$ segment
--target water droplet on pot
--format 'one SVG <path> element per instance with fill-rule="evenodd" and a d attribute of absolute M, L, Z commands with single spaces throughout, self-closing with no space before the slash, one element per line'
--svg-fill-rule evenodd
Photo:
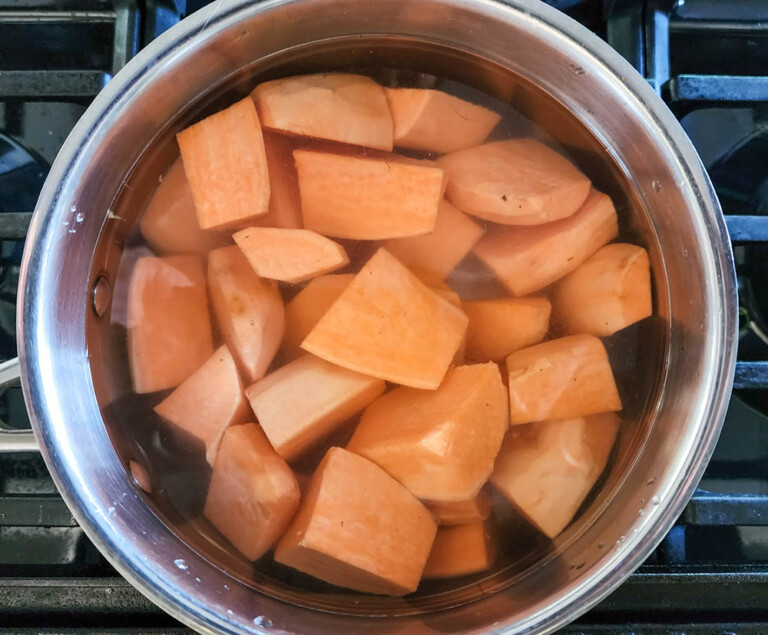
<path fill-rule="evenodd" d="M 175 561 L 174 559 L 174 564 L 181 570 L 186 570 L 189 568 L 187 563 L 182 559 L 176 559 Z"/>
<path fill-rule="evenodd" d="M 652 183 L 653 190 L 657 193 L 661 191 L 662 187 L 661 183 L 657 180 L 653 180 Z"/>
<path fill-rule="evenodd" d="M 201 582 L 201 579 L 199 577 L 195 577 L 195 581 L 199 583 Z"/>
<path fill-rule="evenodd" d="M 649 486 L 654 484 L 656 480 L 654 476 L 646 481 L 646 485 L 648 485 Z"/>
<path fill-rule="evenodd" d="M 642 508 L 638 513 L 641 517 L 645 515 L 645 512 Z"/>
<path fill-rule="evenodd" d="M 264 616 L 258 616 L 253 619 L 253 623 L 257 626 L 264 628 L 269 628 L 273 626 L 273 622 L 268 618 Z"/>
<path fill-rule="evenodd" d="M 605 548 L 605 542 L 601 542 L 598 544 L 598 548 L 601 549 Z"/>
<path fill-rule="evenodd" d="M 76 222 L 78 223 L 82 223 L 84 219 L 84 214 L 80 212 L 78 212 L 75 217 Z"/>
<path fill-rule="evenodd" d="M 230 615 L 234 615 L 233 611 L 231 609 L 227 609 L 226 614 L 232 616 Z"/>
<path fill-rule="evenodd" d="M 224 589 L 229 591 L 230 589 L 231 588 L 227 585 L 229 584 L 224 584 L 223 587 Z"/>
<path fill-rule="evenodd" d="M 660 498 L 657 496 L 653 496 L 651 500 L 651 503 L 654 505 L 659 505 L 660 503 Z"/>
<path fill-rule="evenodd" d="M 73 204 L 72 206 L 71 204 L 70 211 L 72 212 L 76 212 L 77 210 L 77 206 Z"/>

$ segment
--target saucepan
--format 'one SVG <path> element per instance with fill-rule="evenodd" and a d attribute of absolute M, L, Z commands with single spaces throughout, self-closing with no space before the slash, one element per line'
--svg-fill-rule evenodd
<path fill-rule="evenodd" d="M 693 492 L 717 440 L 731 390 L 737 334 L 735 273 L 726 228 L 709 180 L 686 134 L 650 86 L 607 44 L 564 15 L 536 0 L 220 0 L 182 21 L 143 50 L 99 94 L 64 144 L 43 188 L 26 243 L 19 294 L 18 337 L 21 381 L 37 444 L 60 491 L 84 531 L 119 572 L 160 607 L 200 632 L 265 633 L 506 633 L 551 631 L 580 615 L 609 594 L 647 557 L 672 525 Z M 655 314 L 637 335 L 638 367 L 624 368 L 624 377 L 645 387 L 630 394 L 614 460 L 577 519 L 562 535 L 469 582 L 445 583 L 397 600 L 315 590 L 275 578 L 224 549 L 190 518 L 177 516 L 160 495 L 172 482 L 157 480 L 130 431 L 116 423 L 116 409 L 126 401 L 124 345 L 113 315 L 119 308 L 120 266 L 147 193 L 174 151 L 174 134 L 201 114 L 246 95 L 258 80 L 300 73 L 353 68 L 388 68 L 451 79 L 489 93 L 545 127 L 615 201 L 623 226 L 648 248 L 653 272 Z M 30 438 L 3 435 L 10 449 L 30 449 Z M 138 464 L 149 470 L 150 487 L 130 469 Z M 4 379 L 15 376 L 11 365 L 3 367 Z M 185 486 L 204 491 L 205 482 Z"/>

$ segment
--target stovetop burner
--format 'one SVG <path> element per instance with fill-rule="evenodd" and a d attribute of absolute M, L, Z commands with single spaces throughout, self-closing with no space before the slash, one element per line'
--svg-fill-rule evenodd
<path fill-rule="evenodd" d="M 768 75 L 768 32 L 768 2 L 752 0 L 548 0 L 602 36 L 644 75 L 677 114 L 711 175 L 733 239 L 739 277 L 742 320 L 736 381 L 723 433 L 699 490 L 661 546 L 620 589 L 563 633 L 638 633 L 761 632 L 768 621 L 768 256 Z M 23 239 L 38 192 L 60 145 L 97 92 L 139 48 L 207 0 L 0 0 L 0 362 L 15 355 L 15 292 Z M 77 525 L 58 494 L 39 454 L 0 454 L 0 626 L 28 632 L 104 632 L 167 633 L 185 630 L 131 588 L 106 562 Z M 0 394 L 0 423 L 23 429 L 29 424 L 18 387 Z"/>

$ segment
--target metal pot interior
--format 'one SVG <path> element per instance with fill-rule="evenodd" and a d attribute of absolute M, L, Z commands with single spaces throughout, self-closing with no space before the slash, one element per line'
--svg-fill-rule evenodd
<path fill-rule="evenodd" d="M 337 38 L 297 47 L 246 66 L 197 97 L 179 112 L 159 114 L 167 118 L 119 188 L 111 210 L 114 218 L 103 227 L 93 261 L 91 280 L 102 278 L 112 286 L 112 304 L 102 316 L 87 315 L 87 334 L 93 382 L 105 424 L 123 466 L 134 460 L 148 469 L 154 492 L 140 494 L 149 508 L 191 549 L 210 563 L 256 591 L 302 607 L 350 615 L 411 615 L 459 606 L 507 588 L 507 611 L 512 612 L 533 600 L 522 580 L 534 580 L 537 593 L 563 586 L 580 575 L 583 568 L 611 549 L 619 536 L 588 537 L 590 527 L 626 484 L 630 469 L 643 450 L 657 412 L 669 350 L 668 287 L 659 241 L 648 210 L 629 176 L 577 116 L 532 81 L 488 59 L 444 45 L 402 37 L 376 38 Z M 187 125 L 247 95 L 258 82 L 276 77 L 322 71 L 362 72 L 384 80 L 395 76 L 406 83 L 420 83 L 423 73 L 457 81 L 497 98 L 500 108 L 514 111 L 516 135 L 547 133 L 568 152 L 599 189 L 612 195 L 620 217 L 621 235 L 645 246 L 650 251 L 655 285 L 655 316 L 606 340 L 625 407 L 620 436 L 608 469 L 578 514 L 576 521 L 554 541 L 547 540 L 500 500 L 498 507 L 504 514 L 503 552 L 491 572 L 454 581 L 424 583 L 417 593 L 401 600 L 346 592 L 266 561 L 254 565 L 236 552 L 201 515 L 210 471 L 191 442 L 170 434 L 151 409 L 158 396 L 136 396 L 131 391 L 126 349 L 125 312 L 126 285 L 133 260 L 142 250 L 135 225 L 160 175 L 177 154 L 174 134 Z"/>

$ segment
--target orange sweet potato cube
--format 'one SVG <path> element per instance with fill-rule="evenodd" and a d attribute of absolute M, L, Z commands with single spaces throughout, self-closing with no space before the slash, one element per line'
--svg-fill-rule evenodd
<path fill-rule="evenodd" d="M 433 389 L 439 386 L 464 336 L 468 320 L 462 311 L 433 292 L 382 247 L 366 264 L 309 333 L 302 344 L 303 349 L 326 360 L 349 369 L 400 384 L 421 388 Z"/>
<path fill-rule="evenodd" d="M 487 484 L 480 489 L 476 496 L 466 500 L 442 502 L 436 501 L 422 501 L 432 513 L 439 525 L 459 525 L 482 522 L 490 516 L 492 508 L 492 488 Z"/>
<path fill-rule="evenodd" d="M 270 189 L 266 155 L 259 118 L 252 100 L 246 98 L 221 111 L 210 116 L 178 133 L 177 138 L 187 178 L 192 191 L 198 221 L 201 229 L 224 228 L 243 223 L 267 213 L 269 209 Z"/>
<path fill-rule="evenodd" d="M 264 376 L 280 345 L 285 329 L 284 310 L 280 293 L 272 282 L 260 279 L 237 246 L 230 246 L 210 251 L 208 263 L 208 278 L 210 295 L 217 322 L 230 350 L 248 381 L 254 381 Z"/>
<path fill-rule="evenodd" d="M 496 455 L 508 426 L 506 391 L 496 363 L 454 367 L 449 370 L 438 390 L 427 391 L 404 387 L 396 388 L 377 400 L 366 409 L 348 445 L 348 449 L 371 460 L 399 481 L 420 499 L 431 501 L 464 501 L 476 496 L 490 475 Z"/>
<path fill-rule="evenodd" d="M 605 468 L 620 425 L 619 417 L 612 412 L 583 417 L 547 422 L 540 422 L 512 428 L 505 439 L 496 461 L 491 482 L 527 519 L 549 537 L 554 538 L 567 526 Z"/>
<path fill-rule="evenodd" d="M 392 116 L 394 127 L 394 144 L 399 147 L 441 153 L 451 152 L 481 144 L 500 120 L 501 116 L 497 113 L 439 90 L 411 88 L 385 88 L 386 94 Z"/>
<path fill-rule="evenodd" d="M 490 522 L 476 522 L 469 524 L 439 527 L 423 574 L 424 578 L 442 579 L 475 574 L 491 569 L 497 557 L 498 547 L 496 527 Z"/>
<path fill-rule="evenodd" d="M 417 587 L 435 536 L 437 527 L 428 510 L 399 483 L 370 461 L 338 447 L 332 447 L 316 470 L 297 515 L 275 549 L 275 560 L 335 585 L 364 592 L 400 596 L 414 591 Z"/>
<path fill-rule="evenodd" d="M 149 393 L 177 386 L 199 368 L 213 354 L 213 344 L 202 263 L 197 255 L 162 257 L 142 257 L 137 260 L 131 275 L 128 292 L 127 313 L 129 363 L 134 390 L 138 393 Z"/>
<path fill-rule="evenodd" d="M 257 217 L 254 221 L 255 225 L 265 227 L 275 227 L 289 229 L 299 229 L 303 227 L 301 215 L 301 206 L 298 187 L 298 180 L 293 158 L 293 144 L 291 138 L 264 130 L 263 134 L 269 175 L 270 191 L 269 210 L 267 214 Z"/>
<path fill-rule="evenodd" d="M 363 158 L 341 154 L 295 149 L 294 154 L 298 175 L 304 227 L 330 237 L 365 240 L 375 240 L 425 234 L 434 231 L 439 203 L 442 197 L 443 171 L 436 167 L 377 158 Z"/>
<path fill-rule="evenodd" d="M 539 421 L 577 417 L 604 412 L 621 410 L 622 406 L 606 350 L 602 342 L 596 337 L 589 335 L 575 335 L 545 342 L 512 353 L 506 360 L 509 388 L 510 421 L 513 425 Z"/>
<path fill-rule="evenodd" d="M 244 391 L 235 362 L 226 344 L 215 351 L 213 356 L 154 408 L 157 413 L 176 427 L 201 440 L 206 445 L 206 458 L 209 464 L 213 466 L 224 433 L 232 425 L 242 423 L 249 417 L 249 407 L 244 395 Z"/>
<path fill-rule="evenodd" d="M 256 416 L 275 450 L 288 461 L 295 459 L 353 415 L 362 410 L 384 392 L 386 386 L 384 381 L 337 366 L 311 355 L 304 356 L 276 370 L 248 388 L 246 394 Z"/>
<path fill-rule="evenodd" d="M 502 283 L 516 296 L 522 296 L 540 290 L 575 269 L 599 248 L 618 236 L 618 222 L 615 209 L 609 197 L 593 189 L 589 196 L 577 213 L 566 219 L 533 227 L 497 227 L 487 232 L 474 248 L 474 252 L 497 276 Z"/>
<path fill-rule="evenodd" d="M 295 477 L 285 461 L 275 453 L 258 424 L 248 423 L 228 428 L 224 435 L 212 474 L 204 510 L 205 517 L 244 555 L 251 560 L 256 560 L 269 550 L 283 534 L 299 506 L 300 492 Z"/>
<path fill-rule="evenodd" d="M 535 344 L 543 340 L 549 328 L 551 306 L 547 298 L 508 298 L 467 301 L 462 302 L 462 309 L 469 318 L 469 325 L 467 331 L 467 358 L 474 361 L 500 360 L 517 350 Z"/>

